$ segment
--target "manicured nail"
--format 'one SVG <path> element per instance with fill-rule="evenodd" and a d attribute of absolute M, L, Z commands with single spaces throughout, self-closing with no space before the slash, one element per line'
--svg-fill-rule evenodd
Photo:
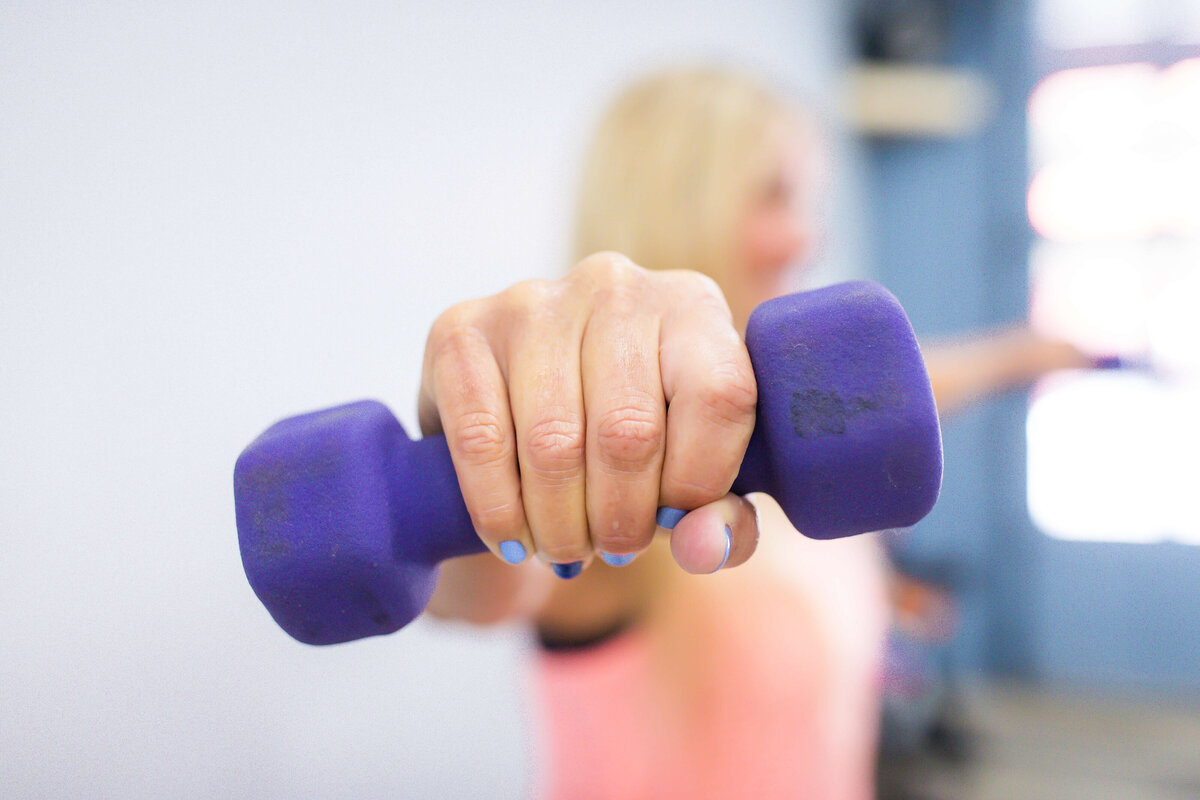
<path fill-rule="evenodd" d="M 675 508 L 664 506 L 659 508 L 656 517 L 656 524 L 661 527 L 667 530 L 673 530 L 679 522 L 688 512 Z"/>
<path fill-rule="evenodd" d="M 614 567 L 619 567 L 627 565 L 633 561 L 636 557 L 636 553 L 621 555 L 610 554 L 601 552 L 599 557 L 607 564 Z"/>
<path fill-rule="evenodd" d="M 570 562 L 572 563 L 562 564 L 556 563 L 551 565 L 553 570 L 557 576 L 563 579 L 570 579 L 579 575 L 583 568 L 583 561 Z"/>
<path fill-rule="evenodd" d="M 527 554 L 525 548 L 521 542 L 516 540 L 508 540 L 500 543 L 499 548 L 502 557 L 510 564 L 519 564 L 525 559 Z"/>
<path fill-rule="evenodd" d="M 725 548 L 723 557 L 720 563 L 713 571 L 714 572 L 718 571 L 724 566 L 728 559 L 731 551 L 732 541 L 732 534 L 730 526 L 726 525 L 724 529 L 725 535 Z"/>

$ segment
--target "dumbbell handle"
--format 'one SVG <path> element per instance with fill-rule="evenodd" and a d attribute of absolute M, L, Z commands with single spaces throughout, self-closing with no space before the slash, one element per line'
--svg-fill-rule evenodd
<path fill-rule="evenodd" d="M 342 440 L 347 420 L 354 418 L 379 438 L 371 446 L 379 451 L 389 476 L 413 475 L 421 477 L 419 488 L 397 479 L 371 489 L 388 497 L 387 509 L 404 509 L 405 519 L 390 527 L 405 533 L 393 543 L 402 560 L 432 565 L 448 558 L 482 553 L 488 549 L 476 533 L 463 500 L 445 437 L 437 434 L 412 441 L 386 406 L 374 400 L 365 400 L 284 420 L 266 431 L 252 446 L 256 459 L 282 465 L 270 473 L 272 484 L 261 481 L 252 488 L 259 500 L 290 487 L 310 485 L 300 476 L 283 472 L 289 468 L 327 476 L 344 470 Z M 258 505 L 238 504 L 238 531 L 263 533 L 265 527 L 286 525 L 284 514 L 298 524 L 322 522 L 322 515 L 309 504 L 322 499 L 301 492 L 275 498 L 274 507 L 281 511 L 273 518 Z M 740 494 L 772 490 L 772 470 L 763 436 L 752 437 L 733 488 Z M 278 536 L 243 536 L 243 545 L 261 551 L 281 544 Z M 287 452 L 274 452 L 273 441 Z M 410 501 L 413 494 L 420 494 L 420 503 Z M 297 452 L 297 441 L 309 452 Z M 342 536 L 354 536 L 349 529 Z"/>

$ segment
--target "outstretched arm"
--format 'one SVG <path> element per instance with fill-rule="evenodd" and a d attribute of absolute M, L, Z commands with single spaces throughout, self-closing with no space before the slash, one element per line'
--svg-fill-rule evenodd
<path fill-rule="evenodd" d="M 1087 368 L 1094 365 L 1093 359 L 1070 343 L 1042 336 L 1025 324 L 976 334 L 963 338 L 923 345 L 923 351 L 939 413 L 946 417 L 974 403 L 1005 391 L 1027 386 L 1045 374 L 1055 370 Z"/>

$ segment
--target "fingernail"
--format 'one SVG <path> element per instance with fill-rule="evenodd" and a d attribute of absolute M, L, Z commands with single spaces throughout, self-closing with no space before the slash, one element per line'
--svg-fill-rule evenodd
<path fill-rule="evenodd" d="M 557 576 L 563 579 L 570 579 L 579 575 L 583 568 L 583 561 L 570 562 L 572 563 L 562 564 L 557 563 L 550 565 Z"/>
<path fill-rule="evenodd" d="M 713 571 L 714 573 L 720 570 L 724 566 L 728 559 L 731 551 L 732 541 L 732 534 L 730 526 L 726 525 L 724 529 L 725 535 L 725 548 L 723 557 L 720 563 Z"/>
<path fill-rule="evenodd" d="M 610 554 L 601 552 L 599 557 L 607 564 L 614 567 L 619 567 L 627 565 L 633 561 L 636 557 L 636 553 L 621 555 Z"/>
<path fill-rule="evenodd" d="M 500 543 L 499 548 L 501 556 L 510 564 L 519 564 L 525 559 L 527 554 L 525 548 L 521 542 L 516 540 L 508 540 Z"/>
<path fill-rule="evenodd" d="M 688 512 L 675 508 L 664 506 L 659 508 L 656 517 L 656 524 L 661 527 L 667 530 L 673 530 L 679 522 Z"/>

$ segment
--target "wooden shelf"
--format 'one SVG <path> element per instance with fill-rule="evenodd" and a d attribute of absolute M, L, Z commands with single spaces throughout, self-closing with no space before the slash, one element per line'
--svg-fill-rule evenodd
<path fill-rule="evenodd" d="M 990 83 L 978 73 L 971 70 L 924 65 L 905 65 L 861 63 L 851 70 L 848 82 L 847 112 L 852 128 L 865 136 L 919 138 L 950 138 L 966 136 L 979 131 L 989 119 L 995 104 L 995 93 Z"/>

